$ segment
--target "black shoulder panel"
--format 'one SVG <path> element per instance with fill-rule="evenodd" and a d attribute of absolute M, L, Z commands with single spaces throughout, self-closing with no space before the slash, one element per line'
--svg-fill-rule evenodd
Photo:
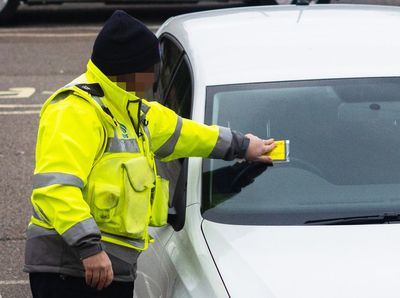
<path fill-rule="evenodd" d="M 104 92 L 101 87 L 98 83 L 95 83 L 91 84 L 77 84 L 76 87 L 80 88 L 80 89 L 85 91 L 94 96 L 102 97 L 104 96 Z"/>

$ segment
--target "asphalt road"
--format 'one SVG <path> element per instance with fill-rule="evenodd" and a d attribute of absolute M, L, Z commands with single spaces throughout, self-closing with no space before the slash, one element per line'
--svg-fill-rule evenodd
<path fill-rule="evenodd" d="M 0 177 L 0 298 L 8 298 L 31 297 L 27 277 L 21 270 L 23 262 L 25 231 L 31 212 L 29 201 L 31 186 L 31 177 L 34 166 L 34 154 L 40 106 L 51 92 L 64 85 L 84 71 L 94 39 L 102 24 L 115 9 L 124 9 L 147 24 L 154 32 L 161 23 L 171 16 L 193 11 L 231 6 L 240 6 L 239 1 L 228 4 L 211 4 L 176 6 L 107 6 L 100 4 L 71 5 L 40 7 L 21 7 L 14 21 L 6 27 L 0 27 Z M 333 3 L 359 3 L 391 5 L 400 5 L 400 0 L 364 1 L 334 0 Z"/>

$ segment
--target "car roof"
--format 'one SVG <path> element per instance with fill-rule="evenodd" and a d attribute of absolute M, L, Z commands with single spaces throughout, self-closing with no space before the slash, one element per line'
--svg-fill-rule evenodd
<path fill-rule="evenodd" d="M 400 76 L 400 40 L 398 30 L 400 26 L 400 8 L 387 6 L 359 5 L 330 5 L 290 6 L 268 6 L 233 8 L 188 14 L 169 19 L 159 30 L 158 34 L 169 33 L 177 38 L 188 54 L 197 81 L 201 81 L 206 85 L 232 84 L 236 83 L 296 80 L 330 78 Z"/>

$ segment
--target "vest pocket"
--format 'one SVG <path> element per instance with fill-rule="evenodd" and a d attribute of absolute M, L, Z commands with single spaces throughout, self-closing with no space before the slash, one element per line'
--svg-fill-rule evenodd
<path fill-rule="evenodd" d="M 120 193 L 120 189 L 117 187 L 112 185 L 100 183 L 96 183 L 93 188 L 94 198 L 92 214 L 97 223 L 103 223 L 110 222 L 115 214 L 116 208 L 118 204 Z"/>
<path fill-rule="evenodd" d="M 150 225 L 156 227 L 162 226 L 167 224 L 168 213 L 169 191 L 169 181 L 157 175 L 156 180 L 155 190 L 154 190 L 151 213 Z"/>
<path fill-rule="evenodd" d="M 150 199 L 153 186 L 154 188 L 155 177 L 153 169 L 150 166 L 146 157 L 136 157 L 122 163 L 123 175 L 123 193 L 121 197 L 121 201 L 118 208 L 121 212 L 121 232 L 127 233 L 133 237 L 139 239 L 143 238 L 149 222 L 150 212 Z"/>

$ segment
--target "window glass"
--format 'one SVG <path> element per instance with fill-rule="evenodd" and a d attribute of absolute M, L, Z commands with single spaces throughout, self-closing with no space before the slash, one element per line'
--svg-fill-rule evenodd
<path fill-rule="evenodd" d="M 156 95 L 161 103 L 173 110 L 179 115 L 185 118 L 190 118 L 192 102 L 192 84 L 191 73 L 188 61 L 184 54 L 183 50 L 171 39 L 166 37 L 162 39 L 161 45 L 162 59 L 160 74 L 157 85 L 157 90 Z M 158 173 L 163 177 L 169 180 L 170 196 L 170 212 L 169 221 L 176 230 L 180 230 L 183 226 L 185 217 L 186 199 L 186 194 L 187 164 L 184 163 L 184 159 L 180 159 L 169 162 L 165 162 L 157 161 Z"/>
<path fill-rule="evenodd" d="M 183 59 L 177 70 L 173 80 L 169 88 L 167 95 L 165 99 L 165 105 L 172 109 L 179 115 L 186 118 L 190 118 L 191 110 L 192 86 L 191 75 L 189 67 L 186 59 Z"/>
<path fill-rule="evenodd" d="M 167 95 L 165 100 L 164 105 L 175 111 L 179 115 L 185 118 L 190 118 L 191 105 L 192 101 L 192 85 L 189 67 L 186 59 L 183 59 L 177 70 L 173 80 L 170 85 L 169 91 Z M 170 187 L 174 190 L 179 182 L 177 179 L 179 177 L 182 167 L 183 159 L 178 160 L 167 163 L 164 163 L 163 169 L 168 169 L 169 173 L 168 175 L 170 182 Z M 186 176 L 181 182 L 181 183 L 185 183 Z M 175 193 L 172 192 L 171 191 L 171 199 Z"/>
<path fill-rule="evenodd" d="M 178 64 L 183 53 L 182 49 L 171 39 L 167 37 L 161 38 L 160 47 L 161 58 L 160 69 L 160 74 L 157 82 L 157 86 L 156 97 L 162 102 L 165 98 L 165 93 L 170 83 L 173 78 L 173 74 Z"/>
<path fill-rule="evenodd" d="M 206 118 L 209 124 L 217 124 L 244 132 L 251 132 L 260 137 L 290 141 L 288 162 L 276 163 L 270 167 L 253 163 L 229 162 L 218 160 L 204 160 L 202 212 L 205 218 L 219 222 L 238 224 L 301 225 L 310 220 L 381 214 L 400 211 L 400 78 L 371 78 L 255 84 L 208 87 L 207 92 L 207 103 Z"/>

